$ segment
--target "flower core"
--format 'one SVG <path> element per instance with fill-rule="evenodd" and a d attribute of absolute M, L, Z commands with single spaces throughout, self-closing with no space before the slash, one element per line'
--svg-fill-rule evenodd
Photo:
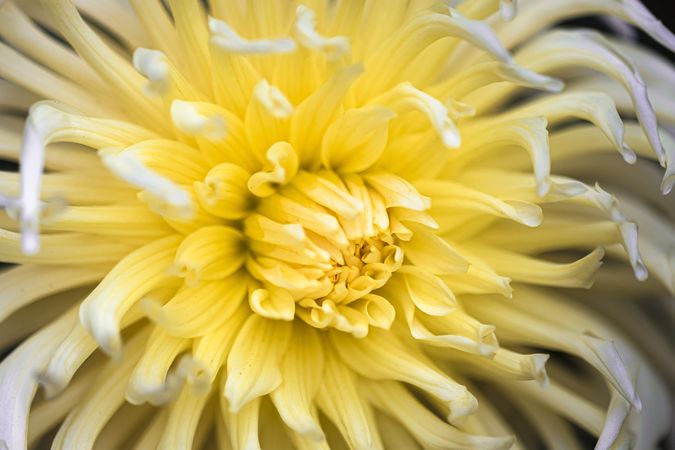
<path fill-rule="evenodd" d="M 387 189 L 409 189 L 409 202 L 418 201 L 422 207 L 423 199 L 405 181 L 392 175 L 374 174 L 369 176 L 370 182 L 355 174 L 342 176 L 326 171 L 315 174 L 301 171 L 289 184 L 278 192 L 260 201 L 255 214 L 244 221 L 252 256 L 247 265 L 254 277 L 264 285 L 252 293 L 252 303 L 256 312 L 272 317 L 277 314 L 286 319 L 291 319 L 295 301 L 296 314 L 310 325 L 320 328 L 331 326 L 351 333 L 358 337 L 365 337 L 369 325 L 388 329 L 394 318 L 394 308 L 385 298 L 371 293 L 383 286 L 404 262 L 404 254 L 399 241 L 410 241 L 412 232 L 399 221 L 413 217 L 433 223 L 433 219 L 422 212 L 401 206 L 392 207 L 392 198 Z M 273 303 L 276 308 L 285 308 L 287 312 L 264 310 L 262 301 Z"/>

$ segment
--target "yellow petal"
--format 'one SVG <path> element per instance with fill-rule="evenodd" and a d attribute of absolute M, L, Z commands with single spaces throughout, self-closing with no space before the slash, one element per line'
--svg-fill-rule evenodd
<path fill-rule="evenodd" d="M 419 211 L 428 209 L 430 206 L 430 200 L 418 193 L 412 185 L 402 178 L 388 173 L 381 172 L 377 173 L 369 173 L 364 175 L 365 182 L 383 196 L 386 208 L 395 207 L 401 207 Z"/>
<path fill-rule="evenodd" d="M 331 352 L 327 352 L 326 357 L 325 372 L 317 396 L 317 403 L 319 407 L 337 427 L 349 446 L 354 449 L 364 450 L 373 448 L 373 424 L 369 423 L 366 411 L 367 406 L 357 390 L 357 381 L 355 373 L 342 362 Z"/>
<path fill-rule="evenodd" d="M 3 287 L 3 301 L 0 307 L 0 324 L 13 313 L 25 306 L 48 295 L 99 281 L 107 273 L 107 269 L 103 267 L 46 267 L 34 265 L 22 265 L 3 271 L 0 275 L 0 283 Z"/>
<path fill-rule="evenodd" d="M 291 143 L 298 152 L 301 167 L 312 167 L 319 162 L 317 149 L 320 148 L 324 133 L 329 126 L 335 119 L 340 111 L 342 104 L 350 86 L 363 70 L 362 66 L 356 65 L 338 71 L 331 79 L 309 97 L 299 104 L 291 121 Z"/>
<path fill-rule="evenodd" d="M 394 417 L 426 448 L 450 448 L 507 450 L 514 442 L 514 437 L 499 437 L 477 436 L 469 434 L 444 422 L 436 416 L 425 406 L 416 399 L 399 383 L 388 381 L 384 382 L 368 382 L 364 385 L 363 393 L 379 407 Z"/>
<path fill-rule="evenodd" d="M 82 303 L 80 310 L 80 318 L 84 326 L 94 337 L 104 351 L 116 355 L 121 349 L 121 338 L 119 328 L 119 322 L 124 313 L 129 310 L 140 297 L 157 287 L 164 284 L 170 278 L 165 272 L 171 263 L 180 240 L 179 236 L 170 236 L 151 243 L 131 253 L 117 265 Z"/>
<path fill-rule="evenodd" d="M 247 182 L 250 174 L 239 166 L 229 163 L 223 163 L 215 166 L 210 169 L 203 182 L 195 182 L 195 191 L 202 207 L 211 214 L 226 219 L 241 219 L 248 213 L 252 206 L 252 199 L 247 187 Z"/>
<path fill-rule="evenodd" d="M 292 321 L 295 315 L 295 301 L 290 293 L 283 289 L 276 289 L 255 289 L 249 296 L 249 304 L 252 310 L 262 316 L 270 319 Z"/>
<path fill-rule="evenodd" d="M 248 310 L 240 307 L 218 328 L 194 340 L 192 351 L 193 364 L 185 367 L 185 377 L 187 382 L 191 384 L 197 392 L 203 394 L 210 388 L 221 368 L 225 362 L 236 337 L 241 327 L 250 314 Z"/>
<path fill-rule="evenodd" d="M 174 265 L 172 269 L 176 275 L 186 278 L 188 284 L 194 285 L 200 280 L 217 280 L 222 279 L 236 272 L 243 263 L 245 256 L 243 244 L 243 237 L 240 232 L 232 228 L 224 226 L 209 226 L 201 228 L 187 236 L 181 243 L 177 250 Z"/>
<path fill-rule="evenodd" d="M 126 400 L 131 403 L 137 405 L 145 402 L 149 402 L 154 405 L 161 405 L 166 403 L 176 395 L 180 387 L 180 382 L 174 373 L 170 373 L 170 369 L 178 355 L 190 347 L 191 343 L 189 339 L 171 336 L 163 328 L 155 326 L 148 339 L 146 346 L 140 359 L 133 369 L 125 395 Z"/>
<path fill-rule="evenodd" d="M 291 182 L 295 176 L 298 170 L 298 157 L 295 149 L 288 142 L 276 142 L 267 149 L 266 156 L 268 163 L 262 171 L 254 173 L 250 178 L 248 182 L 248 189 L 255 195 L 259 197 L 268 197 L 275 193 L 276 189 Z"/>
<path fill-rule="evenodd" d="M 234 413 L 238 412 L 250 402 L 259 397 L 270 393 L 282 383 L 282 376 L 279 366 L 290 340 L 292 325 L 287 322 L 269 320 L 253 314 L 246 322 L 236 339 L 227 361 L 227 379 L 224 389 L 224 395 L 228 398 L 230 411 Z"/>
<path fill-rule="evenodd" d="M 379 380 L 392 379 L 409 383 L 427 391 L 450 405 L 452 421 L 456 421 L 472 413 L 477 407 L 477 402 L 464 386 L 459 384 L 432 366 L 422 357 L 405 344 L 393 334 L 375 329 L 370 332 L 368 337 L 364 339 L 357 339 L 341 333 L 331 332 L 330 336 L 336 350 L 344 362 L 354 371 L 367 378 Z"/>
<path fill-rule="evenodd" d="M 398 271 L 402 274 L 402 278 L 408 296 L 412 300 L 416 307 L 427 314 L 434 315 L 444 315 L 453 311 L 458 304 L 453 293 L 440 278 L 417 267 L 412 265 L 404 265 Z M 406 295 L 402 291 L 396 295 Z"/>
<path fill-rule="evenodd" d="M 425 227 L 417 225 L 409 224 L 408 226 L 413 232 L 412 239 L 408 242 L 402 242 L 401 247 L 403 250 L 406 258 L 421 269 L 436 275 L 443 275 L 463 273 L 467 271 L 470 265 L 465 258 L 443 239 Z"/>
<path fill-rule="evenodd" d="M 167 450 L 179 448 L 191 448 L 195 439 L 199 422 L 209 399 L 209 395 L 200 395 L 196 394 L 189 389 L 184 388 L 178 397 L 169 407 L 169 413 L 164 432 L 157 448 L 163 450 Z"/>
<path fill-rule="evenodd" d="M 321 384 L 324 371 L 324 359 L 322 342 L 316 331 L 306 326 L 294 325 L 293 333 L 288 350 L 282 359 L 280 368 L 283 381 L 279 387 L 271 393 L 271 398 L 285 424 L 301 435 L 307 436 L 316 441 L 324 440 L 324 434 L 312 411 L 314 398 Z"/>
<path fill-rule="evenodd" d="M 290 130 L 290 120 L 295 108 L 281 91 L 276 87 L 271 85 L 265 80 L 261 80 L 256 86 L 246 111 L 245 121 L 246 135 L 252 151 L 259 159 L 264 160 L 265 153 L 275 142 L 288 141 Z"/>
<path fill-rule="evenodd" d="M 143 78 L 133 69 L 129 63 L 107 46 L 101 39 L 84 21 L 73 4 L 51 1 L 43 4 L 55 20 L 60 32 L 86 62 L 105 80 L 119 92 L 121 97 L 125 100 L 132 110 L 141 112 L 136 114 L 139 120 L 159 129 L 165 129 L 167 124 L 161 113 L 161 109 L 157 103 L 142 95 Z"/>
<path fill-rule="evenodd" d="M 144 300 L 141 305 L 149 317 L 175 336 L 194 337 L 206 335 L 220 326 L 234 314 L 245 298 L 247 277 L 240 272 L 222 280 L 210 281 L 205 281 L 194 287 L 185 286 L 177 292 L 175 296 L 165 304 L 161 306 L 150 300 Z"/>
<path fill-rule="evenodd" d="M 388 123 L 395 116 L 394 112 L 387 108 L 380 106 L 374 105 L 347 111 L 327 129 L 322 141 L 321 150 L 322 163 L 325 167 L 342 173 L 361 172 L 366 170 L 377 162 L 385 148 L 388 137 Z"/>
<path fill-rule="evenodd" d="M 550 286 L 575 287 L 582 287 L 589 288 L 593 283 L 595 274 L 601 264 L 605 253 L 603 247 L 598 247 L 586 256 L 574 262 L 568 264 L 551 262 L 513 252 L 498 249 L 494 247 L 481 246 L 479 251 L 478 247 L 471 246 L 474 251 L 482 256 L 496 271 L 517 281 Z"/>
<path fill-rule="evenodd" d="M 259 434 L 259 419 L 261 398 L 257 398 L 253 399 L 236 412 L 232 412 L 232 408 L 226 405 L 227 401 L 222 396 L 221 401 L 221 410 L 223 414 L 228 416 L 227 423 L 229 431 L 230 442 L 232 446 L 232 450 L 260 450 Z"/>
<path fill-rule="evenodd" d="M 142 331 L 134 336 L 127 345 L 125 357 L 121 362 L 111 362 L 102 370 L 96 389 L 90 391 L 86 397 L 76 409 L 72 410 L 59 429 L 52 444 L 53 449 L 63 450 L 81 445 L 92 447 L 106 423 L 124 402 L 124 391 L 134 365 L 140 356 L 148 333 Z"/>

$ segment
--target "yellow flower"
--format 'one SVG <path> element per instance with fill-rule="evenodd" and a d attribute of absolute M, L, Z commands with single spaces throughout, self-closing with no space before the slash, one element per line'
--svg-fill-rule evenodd
<path fill-rule="evenodd" d="M 20 163 L 20 173 L 0 172 L 0 261 L 14 265 L 0 273 L 0 348 L 9 353 L 0 364 L 0 448 L 14 450 L 44 446 L 59 449 L 113 448 L 136 449 L 418 449 L 582 448 L 576 425 L 602 448 L 653 448 L 672 422 L 665 381 L 675 379 L 672 354 L 664 335 L 673 325 L 653 318 L 637 299 L 672 313 L 675 284 L 674 207 L 654 186 L 656 161 L 666 168 L 661 189 L 666 194 L 675 182 L 675 143 L 665 127 L 675 127 L 675 69 L 648 49 L 592 31 L 553 27 L 561 21 L 589 15 L 614 17 L 638 27 L 672 51 L 675 39 L 637 0 L 514 1 L 480 0 L 230 0 L 192 1 L 118 0 L 0 0 L 0 157 Z"/>

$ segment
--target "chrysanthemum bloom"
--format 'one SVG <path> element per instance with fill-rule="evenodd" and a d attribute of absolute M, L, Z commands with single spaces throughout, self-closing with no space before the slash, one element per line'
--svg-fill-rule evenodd
<path fill-rule="evenodd" d="M 636 0 L 533 0 L 516 5 L 509 1 L 365 0 L 213 0 L 205 7 L 195 0 L 130 0 L 131 7 L 115 0 L 0 1 L 0 149 L 3 159 L 20 162 L 20 173 L 1 172 L 0 260 L 13 264 L 0 275 L 0 346 L 9 353 L 0 366 L 0 448 L 108 449 L 416 449 L 582 448 L 581 429 L 602 448 L 652 448 L 668 429 L 672 419 L 665 380 L 675 378 L 672 355 L 660 327 L 639 301 L 645 298 L 666 325 L 672 317 L 675 257 L 674 206 L 658 191 L 659 163 L 666 168 L 661 189 L 665 194 L 675 182 L 675 147 L 666 126 L 675 126 L 675 69 L 649 51 L 587 30 L 550 28 L 565 19 L 598 14 L 634 24 L 671 50 L 675 40 Z"/>

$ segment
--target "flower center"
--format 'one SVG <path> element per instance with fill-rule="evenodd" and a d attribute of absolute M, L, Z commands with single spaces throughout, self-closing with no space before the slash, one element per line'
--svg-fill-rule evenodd
<path fill-rule="evenodd" d="M 404 252 L 398 243 L 410 239 L 412 233 L 404 224 L 427 208 L 426 199 L 415 192 L 409 205 L 396 203 L 396 191 L 414 191 L 407 182 L 391 174 L 375 173 L 368 175 L 338 175 L 330 170 L 314 173 L 299 171 L 292 180 L 282 181 L 268 187 L 275 191 L 271 194 L 265 189 L 254 211 L 243 221 L 250 251 L 247 268 L 259 285 L 250 296 L 252 309 L 264 316 L 289 320 L 297 316 L 312 326 L 320 328 L 334 327 L 361 337 L 366 336 L 369 325 L 388 329 L 394 317 L 394 308 L 387 300 L 376 293 L 404 263 Z M 259 175 L 254 173 L 249 180 L 249 187 Z"/>

